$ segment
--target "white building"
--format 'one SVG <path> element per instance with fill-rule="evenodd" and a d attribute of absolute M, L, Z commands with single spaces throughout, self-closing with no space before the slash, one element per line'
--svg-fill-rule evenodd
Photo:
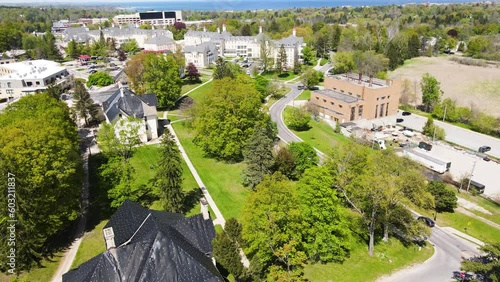
<path fill-rule="evenodd" d="M 164 29 L 158 29 L 150 30 L 138 28 L 138 25 L 130 25 L 127 27 L 112 27 L 100 30 L 89 30 L 85 27 L 67 28 L 62 34 L 62 41 L 66 44 L 72 40 L 74 40 L 79 43 L 83 43 L 96 41 L 100 39 L 101 30 L 105 39 L 110 38 L 114 39 L 118 47 L 122 44 L 134 39 L 140 48 L 145 48 L 146 42 L 155 37 L 161 36 L 173 39 L 173 35 L 171 31 Z"/>
<path fill-rule="evenodd" d="M 155 36 L 149 39 L 144 42 L 144 50 L 147 51 L 162 52 L 166 51 L 170 51 L 175 52 L 176 50 L 176 43 L 174 39 L 170 37 L 163 35 L 159 35 L 161 36 Z"/>
<path fill-rule="evenodd" d="M 21 97 L 27 94 L 31 94 L 45 91 L 50 84 L 57 85 L 64 89 L 69 88 L 74 84 L 73 75 L 70 75 L 66 68 L 60 64 L 52 61 L 44 60 L 34 60 L 32 61 L 27 61 L 5 64 L 0 65 L 0 98 L 16 98 Z"/>
<path fill-rule="evenodd" d="M 282 45 L 284 46 L 287 56 L 287 67 L 292 68 L 295 62 L 300 56 L 302 49 L 305 45 L 302 37 L 297 37 L 296 32 L 294 27 L 292 36 L 278 40 L 272 40 L 263 33 L 262 32 L 262 27 L 259 28 L 259 34 L 256 36 L 234 36 L 227 31 L 224 23 L 222 27 L 222 32 L 192 31 L 188 31 L 185 35 L 184 39 L 185 45 L 185 50 L 192 50 L 191 46 L 196 46 L 205 43 L 210 42 L 216 45 L 219 56 L 228 57 L 236 57 L 261 58 L 261 47 L 263 42 L 267 42 L 271 57 L 275 59 L 278 57 L 279 50 Z M 186 55 L 186 62 L 188 62 L 188 56 L 192 55 Z"/>
<path fill-rule="evenodd" d="M 113 22 L 118 25 L 123 24 L 145 24 L 158 25 L 163 26 L 172 25 L 176 22 L 182 22 L 182 11 L 149 11 L 147 12 L 143 12 L 132 14 L 117 15 L 113 18 Z"/>
<path fill-rule="evenodd" d="M 145 143 L 150 140 L 158 138 L 158 131 L 157 102 L 156 94 L 137 95 L 125 86 L 120 86 L 120 88 L 104 102 L 102 104 L 104 114 L 107 122 L 114 124 L 116 133 L 126 128 L 130 118 L 135 118 L 134 125 L 139 127 L 139 137 L 141 142 Z"/>
<path fill-rule="evenodd" d="M 184 49 L 185 62 L 187 66 L 187 64 L 192 63 L 198 68 L 205 68 L 212 64 L 214 64 L 218 57 L 217 52 L 217 48 L 215 44 L 210 42 L 206 42 L 197 45 L 191 46 L 186 46 Z"/>

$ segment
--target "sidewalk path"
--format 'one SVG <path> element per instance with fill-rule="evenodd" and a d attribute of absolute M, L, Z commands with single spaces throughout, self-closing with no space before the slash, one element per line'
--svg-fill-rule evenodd
<path fill-rule="evenodd" d="M 462 207 L 458 207 L 454 210 L 456 211 L 479 220 L 491 226 L 500 230 L 500 225 L 494 222 L 477 215 L 469 211 Z"/>
<path fill-rule="evenodd" d="M 215 219 L 213 221 L 214 225 L 220 224 L 224 229 L 225 225 L 225 220 L 222 214 L 218 208 L 215 202 L 209 193 L 206 187 L 189 158 L 187 154 L 179 140 L 171 124 L 168 124 L 166 127 L 172 134 L 181 154 L 185 161 L 190 171 L 195 179 L 203 194 L 215 215 Z M 240 249 L 241 260 L 244 266 L 248 268 L 250 264 L 248 260 L 242 250 Z M 164 113 L 165 117 L 167 117 L 167 112 Z"/>
<path fill-rule="evenodd" d="M 88 160 L 91 151 L 90 147 L 92 144 L 93 139 L 93 135 L 90 135 L 90 139 L 88 141 L 89 135 L 85 136 L 81 136 L 82 140 L 82 159 L 83 163 L 84 177 L 82 186 L 81 199 L 81 215 L 77 227 L 75 235 L 76 239 L 65 253 L 59 264 L 58 268 L 56 272 L 50 282 L 62 282 L 62 275 L 70 270 L 73 262 L 82 240 L 85 230 L 87 220 L 89 189 L 89 183 Z M 80 134 L 86 129 L 80 129 Z M 89 130 L 92 132 L 92 129 Z"/>

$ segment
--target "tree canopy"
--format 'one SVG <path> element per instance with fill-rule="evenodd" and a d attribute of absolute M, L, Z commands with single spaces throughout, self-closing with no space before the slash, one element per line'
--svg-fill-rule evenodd
<path fill-rule="evenodd" d="M 7 192 L 8 183 L 15 183 L 15 212 L 7 211 L 7 193 L 0 193 L 0 200 L 5 203 L 4 208 L 0 210 L 0 225 L 3 230 L 7 230 L 8 223 L 5 219 L 17 220 L 16 225 L 16 271 L 29 269 L 41 261 L 43 255 L 51 255 L 50 239 L 63 229 L 69 226 L 70 222 L 77 219 L 82 179 L 82 166 L 79 151 L 79 141 L 76 127 L 70 116 L 70 112 L 66 104 L 45 94 L 37 94 L 24 97 L 8 106 L 0 116 L 0 174 L 3 176 L 0 181 Z M 5 255 L 12 246 L 7 246 L 6 236 L 1 236 L 0 251 Z M 5 271 L 6 265 L 1 263 L 1 270 Z M 7 178 L 14 178 L 10 182 Z"/>
<path fill-rule="evenodd" d="M 425 106 L 427 111 L 430 112 L 436 104 L 440 102 L 441 97 L 443 93 L 440 87 L 440 82 L 438 82 L 436 78 L 428 73 L 423 75 L 420 85 L 422 92 L 422 101 Z"/>
<path fill-rule="evenodd" d="M 194 142 L 203 149 L 207 155 L 220 159 L 236 161 L 242 159 L 244 146 L 249 137 L 253 134 L 255 126 L 259 124 L 264 127 L 268 127 L 270 122 L 269 116 L 260 110 L 260 95 L 255 88 L 252 79 L 245 75 L 240 75 L 233 79 L 228 77 L 221 79 L 216 79 L 211 90 L 206 97 L 199 103 L 195 104 L 193 111 L 193 126 L 196 132 Z"/>
<path fill-rule="evenodd" d="M 97 86 L 101 87 L 103 86 L 107 86 L 114 83 L 114 79 L 108 74 L 104 72 L 95 72 L 88 77 L 87 86 L 88 87 L 90 87 L 94 85 Z"/>

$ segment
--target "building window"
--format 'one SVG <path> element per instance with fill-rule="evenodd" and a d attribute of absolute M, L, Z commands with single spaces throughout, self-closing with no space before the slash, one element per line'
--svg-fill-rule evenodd
<path fill-rule="evenodd" d="M 40 85 L 40 81 L 36 81 L 35 85 L 36 84 L 38 87 Z"/>
<path fill-rule="evenodd" d="M 344 93 L 344 90 L 340 90 L 341 93 Z"/>
<path fill-rule="evenodd" d="M 350 121 L 353 121 L 355 117 L 355 107 L 351 107 Z"/>
<path fill-rule="evenodd" d="M 332 106 L 333 104 L 334 106 L 334 102 L 330 102 Z"/>
<path fill-rule="evenodd" d="M 319 97 L 316 97 L 317 100 L 319 100 Z"/>
<path fill-rule="evenodd" d="M 31 87 L 33 83 L 31 82 L 27 82 L 27 86 L 30 87 Z"/>
<path fill-rule="evenodd" d="M 380 107 L 380 117 L 383 117 L 384 109 L 384 104 L 381 104 Z"/>
<path fill-rule="evenodd" d="M 358 108 L 358 118 L 360 119 L 362 118 L 363 110 L 363 105 L 360 105 Z"/>
<path fill-rule="evenodd" d="M 13 95 L 14 93 L 13 89 L 7 89 L 6 92 L 7 95 Z"/>
<path fill-rule="evenodd" d="M 385 114 L 387 117 L 388 113 L 389 103 L 387 103 L 386 106 L 386 110 Z"/>
<path fill-rule="evenodd" d="M 323 99 L 323 102 L 326 103 L 326 99 Z"/>
<path fill-rule="evenodd" d="M 348 92 L 348 94 L 352 96 L 352 92 Z"/>
<path fill-rule="evenodd" d="M 390 97 L 391 96 L 387 96 L 388 100 Z"/>
<path fill-rule="evenodd" d="M 379 101 L 379 98 L 377 98 L 377 101 Z"/>
<path fill-rule="evenodd" d="M 7 86 L 8 88 L 12 87 L 11 84 L 11 82 L 7 82 Z"/>
<path fill-rule="evenodd" d="M 378 105 L 376 105 L 375 114 L 375 118 L 379 117 L 378 116 Z"/>
<path fill-rule="evenodd" d="M 387 97 L 384 96 L 380 98 L 382 99 L 383 100 Z"/>
<path fill-rule="evenodd" d="M 340 103 L 339 106 L 341 109 L 343 107 Z"/>

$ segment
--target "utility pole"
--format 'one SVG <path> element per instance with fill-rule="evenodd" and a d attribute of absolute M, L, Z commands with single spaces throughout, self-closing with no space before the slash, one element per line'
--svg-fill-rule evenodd
<path fill-rule="evenodd" d="M 471 173 L 470 174 L 467 188 L 467 192 L 469 192 L 470 185 L 472 176 L 473 176 L 473 174 L 475 167 L 477 161 L 474 161 L 474 162 Z"/>
<path fill-rule="evenodd" d="M 437 126 L 435 124 L 434 126 L 433 137 L 432 142 L 435 143 L 435 138 L 436 130 Z"/>

